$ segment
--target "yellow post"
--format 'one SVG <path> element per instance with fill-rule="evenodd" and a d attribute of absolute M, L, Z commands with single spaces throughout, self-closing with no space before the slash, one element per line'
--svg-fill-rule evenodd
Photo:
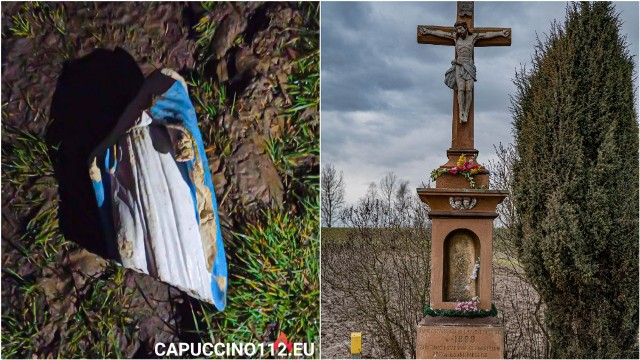
<path fill-rule="evenodd" d="M 360 332 L 352 332 L 351 335 L 351 352 L 352 358 L 359 358 L 361 354 L 362 350 L 362 333 Z"/>

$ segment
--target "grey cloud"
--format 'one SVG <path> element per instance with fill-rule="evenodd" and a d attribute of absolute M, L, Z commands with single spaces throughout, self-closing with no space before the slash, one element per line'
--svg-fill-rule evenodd
<path fill-rule="evenodd" d="M 428 172 L 445 162 L 445 151 L 450 145 L 452 93 L 443 83 L 444 73 L 454 55 L 453 47 L 416 44 L 416 25 L 452 25 L 455 14 L 455 2 L 408 3 L 404 2 L 328 2 L 322 4 L 322 59 L 322 162 L 331 162 L 344 171 L 347 184 L 347 198 L 352 201 L 363 195 L 369 182 L 376 181 L 387 171 L 394 171 L 399 177 L 409 179 L 413 187 L 428 181 Z M 517 69 L 530 63 L 537 35 L 544 39 L 552 21 L 564 19 L 566 2 L 476 2 L 476 27 L 512 27 L 512 47 L 477 48 L 475 57 L 478 73 L 475 97 L 475 140 L 483 163 L 494 158 L 493 144 L 512 142 L 509 95 L 516 93 L 512 80 Z M 631 54 L 638 54 L 638 2 L 614 3 L 624 22 L 623 32 L 627 34 Z"/>

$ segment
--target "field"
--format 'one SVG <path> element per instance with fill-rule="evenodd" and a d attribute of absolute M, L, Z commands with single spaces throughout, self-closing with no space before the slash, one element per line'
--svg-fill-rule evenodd
<path fill-rule="evenodd" d="M 322 228 L 322 357 L 327 358 L 350 358 L 350 332 L 363 332 L 363 358 L 379 358 L 399 356 L 397 352 L 392 351 L 393 344 L 387 342 L 389 332 L 381 331 L 381 318 L 389 318 L 393 324 L 403 320 L 403 326 L 393 327 L 391 333 L 398 333 L 402 327 L 411 329 L 411 336 L 415 338 L 415 326 L 421 317 L 422 306 L 427 301 L 428 287 L 424 283 L 405 281 L 415 271 L 419 272 L 415 277 L 428 279 L 428 245 L 421 248 L 410 245 L 418 243 L 411 241 L 399 242 L 392 229 L 376 229 L 373 233 L 377 238 L 372 242 L 381 250 L 369 252 L 363 257 L 363 248 L 372 243 L 371 239 L 362 240 L 361 229 L 345 228 Z M 507 256 L 508 248 L 501 240 L 505 235 L 499 229 L 496 233 L 494 260 L 494 302 L 499 311 L 498 316 L 505 326 L 505 358 L 543 358 L 548 355 L 542 324 L 544 306 L 540 304 L 538 295 L 529 284 L 512 256 Z M 364 277 L 379 278 L 381 271 L 385 280 L 377 282 L 382 290 L 366 286 L 358 288 L 353 285 L 353 278 L 365 283 Z M 401 344 L 403 357 L 409 357 L 415 344 L 407 339 Z M 387 299 L 384 307 L 378 307 L 375 300 L 382 297 Z M 426 257 L 409 253 L 420 249 L 425 250 Z M 422 262 L 422 266 L 408 265 L 408 272 L 402 263 L 417 264 Z M 424 234 L 424 242 L 429 243 L 429 234 Z M 388 266 L 379 267 L 381 258 Z"/>
<path fill-rule="evenodd" d="M 274 341 L 281 330 L 293 341 L 319 342 L 318 183 L 319 161 L 319 4 L 315 3 L 2 3 L 2 354 L 3 358 L 94 357 L 154 357 L 153 347 L 156 342 L 249 341 Z M 85 56 L 97 48 L 113 48 L 119 45 L 134 57 L 146 75 L 158 68 L 174 68 L 186 79 L 202 132 L 217 196 L 230 275 L 228 306 L 223 314 L 172 287 L 98 257 L 66 240 L 58 227 L 58 193 L 50 146 L 44 140 L 51 122 L 49 114 L 52 94 L 65 61 Z"/>

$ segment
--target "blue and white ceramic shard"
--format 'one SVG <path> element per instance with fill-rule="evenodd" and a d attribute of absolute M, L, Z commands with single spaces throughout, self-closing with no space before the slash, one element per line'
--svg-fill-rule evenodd
<path fill-rule="evenodd" d="M 212 303 L 221 311 L 226 306 L 227 280 L 227 267 L 217 208 L 217 203 L 207 159 L 195 112 L 189 98 L 185 81 L 175 71 L 165 69 L 155 72 L 147 78 L 138 95 L 127 107 L 113 130 L 90 156 L 90 174 L 110 250 L 123 266 L 153 276 L 182 290 L 199 299 Z"/>

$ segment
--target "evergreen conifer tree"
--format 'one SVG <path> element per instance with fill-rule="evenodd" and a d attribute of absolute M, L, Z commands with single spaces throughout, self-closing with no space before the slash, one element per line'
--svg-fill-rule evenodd
<path fill-rule="evenodd" d="M 511 100 L 518 158 L 513 170 L 513 198 L 518 215 L 514 242 L 526 273 L 546 304 L 545 324 L 550 342 L 551 358 L 638 357 L 638 245 L 639 239 L 638 214 L 638 120 L 634 108 L 633 61 L 619 32 L 620 21 L 612 5 L 605 2 L 569 4 L 564 24 L 554 24 L 547 40 L 538 42 L 530 71 L 522 70 L 516 76 L 517 95 Z"/>

